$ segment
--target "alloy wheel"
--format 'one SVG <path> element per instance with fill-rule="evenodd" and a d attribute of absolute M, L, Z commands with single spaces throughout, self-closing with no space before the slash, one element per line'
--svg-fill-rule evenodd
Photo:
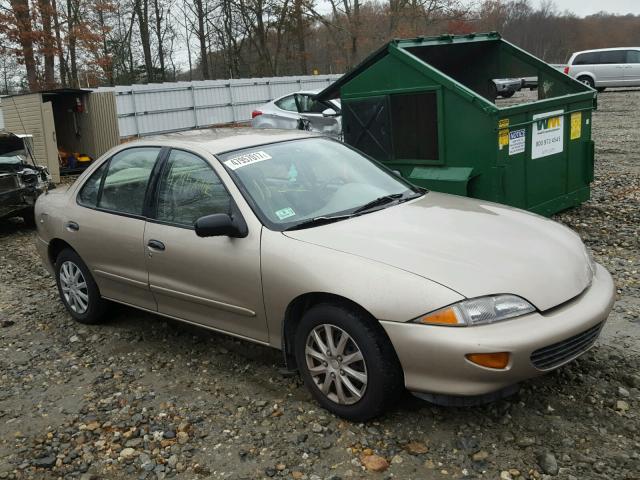
<path fill-rule="evenodd" d="M 359 401 L 364 394 L 367 387 L 368 375 L 365 360 L 359 347 L 352 337 L 345 331 L 335 325 L 327 324 L 322 324 L 315 327 L 307 337 L 305 348 L 305 355 L 308 371 L 319 390 L 328 398 L 337 404 L 350 405 Z"/>
<path fill-rule="evenodd" d="M 89 294 L 86 281 L 79 267 L 71 261 L 66 260 L 61 266 L 59 273 L 60 283 L 63 296 L 67 304 L 72 311 L 78 314 L 82 314 L 86 312 L 89 306 Z"/>

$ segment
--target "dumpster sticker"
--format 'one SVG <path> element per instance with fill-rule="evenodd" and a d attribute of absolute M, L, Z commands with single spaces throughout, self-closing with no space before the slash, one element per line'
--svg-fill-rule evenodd
<path fill-rule="evenodd" d="M 581 138 L 581 128 L 582 116 L 581 112 L 575 112 L 571 114 L 570 121 L 571 128 L 570 133 L 570 139 L 573 140 Z"/>
<path fill-rule="evenodd" d="M 235 170 L 248 165 L 265 160 L 273 158 L 264 151 L 258 151 L 256 152 L 249 153 L 235 157 L 234 157 L 224 162 L 225 165 L 232 170 Z"/>
<path fill-rule="evenodd" d="M 526 129 L 519 129 L 509 132 L 509 155 L 514 155 L 522 153 L 525 151 L 526 135 Z"/>
<path fill-rule="evenodd" d="M 291 217 L 296 215 L 293 209 L 288 207 L 289 208 L 284 208 L 275 212 L 276 216 L 281 220 Z"/>
<path fill-rule="evenodd" d="M 501 151 L 503 147 L 509 144 L 509 119 L 501 119 L 498 124 L 499 128 L 499 133 L 498 137 L 499 143 L 499 148 Z"/>
<path fill-rule="evenodd" d="M 564 110 L 556 111 L 533 115 L 531 159 L 540 158 L 563 152 L 564 122 Z"/>

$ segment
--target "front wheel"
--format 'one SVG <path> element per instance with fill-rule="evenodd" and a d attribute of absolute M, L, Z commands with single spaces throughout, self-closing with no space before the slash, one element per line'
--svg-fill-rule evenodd
<path fill-rule="evenodd" d="M 335 414 L 352 421 L 366 421 L 381 414 L 391 406 L 404 389 L 402 370 L 394 350 L 382 328 L 375 320 L 353 308 L 330 304 L 322 304 L 311 308 L 303 317 L 295 335 L 295 351 L 297 364 L 306 385 L 315 399 L 325 408 Z"/>
<path fill-rule="evenodd" d="M 57 256 L 55 265 L 56 279 L 60 297 L 67 310 L 76 321 L 86 324 L 96 324 L 102 320 L 107 310 L 107 302 L 101 298 L 98 288 L 88 268 L 77 253 L 70 249 L 65 249 Z"/>

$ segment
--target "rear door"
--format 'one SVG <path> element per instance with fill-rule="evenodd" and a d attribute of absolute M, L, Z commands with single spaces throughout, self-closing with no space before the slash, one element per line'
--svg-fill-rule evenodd
<path fill-rule="evenodd" d="M 161 313 L 255 340 L 267 342 L 268 336 L 263 304 L 260 265 L 260 243 L 261 229 L 256 219 L 248 219 L 249 233 L 246 238 L 214 237 L 202 238 L 197 236 L 194 230 L 195 221 L 202 216 L 219 213 L 230 213 L 233 206 L 233 200 L 216 172 L 208 162 L 194 153 L 173 149 L 164 164 L 154 197 L 154 205 L 145 229 L 144 241 L 147 257 L 149 283 Z"/>
<path fill-rule="evenodd" d="M 626 50 L 626 60 L 627 62 L 625 72 L 625 83 L 629 86 L 640 86 L 640 50 Z"/>
<path fill-rule="evenodd" d="M 597 86 L 608 87 L 624 86 L 626 83 L 625 77 L 626 63 L 627 62 L 625 50 L 609 50 L 599 52 L 599 64 L 596 69 L 597 81 L 598 81 Z"/>
<path fill-rule="evenodd" d="M 296 129 L 299 127 L 299 123 L 300 115 L 298 114 L 296 102 L 294 95 L 292 94 L 275 101 L 274 106 L 270 110 L 263 113 L 264 118 L 260 120 L 265 121 L 273 128 Z"/>
<path fill-rule="evenodd" d="M 143 212 L 147 188 L 158 157 L 161 151 L 160 147 L 135 147 L 120 151 L 100 166 L 80 188 L 74 203 L 65 213 L 64 227 L 67 241 L 73 246 L 91 270 L 103 297 L 151 310 L 156 310 L 155 301 L 149 288 L 143 242 L 145 223 Z"/>

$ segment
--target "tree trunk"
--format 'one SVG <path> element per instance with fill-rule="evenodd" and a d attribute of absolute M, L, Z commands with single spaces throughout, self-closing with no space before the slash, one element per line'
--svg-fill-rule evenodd
<path fill-rule="evenodd" d="M 102 60 L 101 64 L 109 85 L 114 86 L 113 69 L 113 59 L 109 51 L 107 40 L 107 27 L 105 21 L 103 8 L 98 8 L 97 12 L 102 44 Z"/>
<path fill-rule="evenodd" d="M 56 50 L 54 38 L 52 34 L 52 8 L 50 0 L 38 0 L 38 6 L 42 22 L 42 28 L 43 46 L 42 51 L 44 59 L 44 88 L 50 89 L 55 86 L 54 70 L 55 66 L 55 56 Z"/>
<path fill-rule="evenodd" d="M 70 66 L 69 79 L 69 83 L 72 88 L 78 88 L 79 86 L 78 82 L 77 59 L 76 51 L 77 39 L 76 27 L 77 21 L 77 9 L 72 0 L 67 0 L 67 22 L 68 26 L 67 30 L 67 38 L 69 57 Z"/>
<path fill-rule="evenodd" d="M 139 31 L 141 39 L 145 65 L 145 69 L 147 77 L 147 82 L 153 82 L 154 78 L 151 49 L 148 16 L 148 0 L 136 0 L 134 8 L 135 8 L 138 19 Z"/>
<path fill-rule="evenodd" d="M 300 74 L 305 75 L 308 73 L 307 56 L 305 41 L 305 26 L 303 16 L 303 0 L 295 0 L 294 7 L 294 12 L 296 28 L 296 35 L 299 60 Z"/>
<path fill-rule="evenodd" d="M 360 5 L 359 0 L 353 0 L 353 10 L 352 15 L 350 32 L 351 36 L 351 65 L 354 66 L 358 63 L 358 46 L 360 31 Z"/>
<path fill-rule="evenodd" d="M 196 34 L 198 38 L 200 47 L 200 66 L 203 80 L 211 78 L 210 77 L 208 58 L 207 39 L 205 24 L 205 12 L 202 0 L 193 0 L 196 8 L 197 24 L 198 26 Z"/>
<path fill-rule="evenodd" d="M 162 82 L 166 81 L 165 63 L 163 43 L 162 24 L 164 13 L 159 3 L 159 0 L 154 0 L 154 8 L 156 28 L 156 34 L 158 45 L 158 56 L 160 67 L 160 72 Z"/>
<path fill-rule="evenodd" d="M 28 0 L 11 0 L 11 5 L 13 13 L 15 17 L 19 33 L 18 38 L 22 51 L 22 55 L 27 74 L 27 79 L 30 91 L 37 91 L 39 87 L 33 48 L 33 34 Z"/>
<path fill-rule="evenodd" d="M 66 60 L 64 54 L 64 50 L 62 41 L 60 24 L 58 14 L 56 0 L 51 0 L 53 21 L 55 33 L 55 37 L 57 49 L 59 66 L 60 83 L 63 87 L 67 85 L 67 69 Z"/>

